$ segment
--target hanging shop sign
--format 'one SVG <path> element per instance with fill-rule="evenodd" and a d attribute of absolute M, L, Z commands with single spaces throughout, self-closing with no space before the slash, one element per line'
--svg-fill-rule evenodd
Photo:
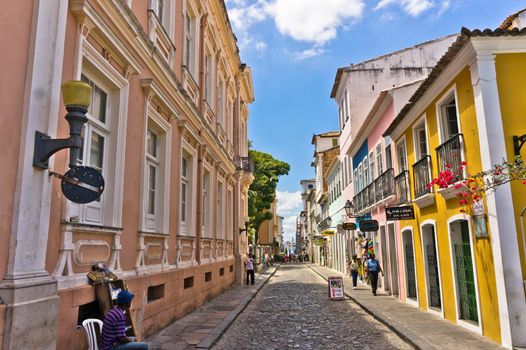
<path fill-rule="evenodd" d="M 322 235 L 325 236 L 332 236 L 336 233 L 335 232 L 334 230 L 326 230 L 322 232 Z"/>
<path fill-rule="evenodd" d="M 343 223 L 342 225 L 342 229 L 345 230 L 356 230 L 357 227 L 355 223 L 348 222 L 350 223 Z"/>
<path fill-rule="evenodd" d="M 326 230 L 330 228 L 332 224 L 332 218 L 330 217 L 328 217 L 322 221 L 319 225 L 319 229 L 323 231 L 324 230 Z"/>
<path fill-rule="evenodd" d="M 344 289 L 343 280 L 341 276 L 329 276 L 328 279 L 329 299 L 332 300 L 344 300 Z"/>
<path fill-rule="evenodd" d="M 387 207 L 385 210 L 386 212 L 386 220 L 390 221 L 409 220 L 413 220 L 415 219 L 415 215 L 413 206 L 412 205 L 410 206 Z"/>
<path fill-rule="evenodd" d="M 379 227 L 378 221 L 376 220 L 364 220 L 359 222 L 359 230 L 363 232 L 374 232 L 378 231 Z"/>

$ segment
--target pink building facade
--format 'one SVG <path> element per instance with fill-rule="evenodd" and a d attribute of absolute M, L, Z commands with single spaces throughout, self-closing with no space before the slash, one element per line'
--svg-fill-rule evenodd
<path fill-rule="evenodd" d="M 223 1 L 159 1 L 46 0 L 8 2 L 0 15 L 3 47 L 10 47 L 0 58 L 3 85 L 0 103 L 4 112 L 0 118 L 0 142 L 6 151 L 0 156 L 6 168 L 0 175 L 0 183 L 5 190 L 0 206 L 0 237 L 4 243 L 0 249 L 0 337 L 4 349 L 82 349 L 86 347 L 84 331 L 77 326 L 88 315 L 96 315 L 98 307 L 94 290 L 86 278 L 92 264 L 102 262 L 126 282 L 135 297 L 132 307 L 138 334 L 146 336 L 197 307 L 235 283 L 243 280 L 243 262 L 248 248 L 246 233 L 241 232 L 248 209 L 247 189 L 251 182 L 247 140 L 248 106 L 254 99 L 250 68 L 241 62 Z M 81 205 L 68 201 L 62 193 L 59 180 L 50 175 L 51 171 L 62 174 L 69 170 L 67 149 L 51 156 L 48 170 L 33 167 L 36 130 L 57 139 L 67 137 L 69 132 L 60 91 L 61 83 L 80 79 L 92 86 L 92 99 L 83 133 L 83 152 L 78 162 L 98 169 L 107 181 L 101 200 Z"/>

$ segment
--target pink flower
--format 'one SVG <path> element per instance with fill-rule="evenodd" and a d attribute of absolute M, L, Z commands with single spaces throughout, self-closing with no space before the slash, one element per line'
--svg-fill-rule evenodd
<path fill-rule="evenodd" d="M 462 166 L 466 166 L 467 164 L 467 162 L 466 161 L 462 161 L 461 164 Z"/>

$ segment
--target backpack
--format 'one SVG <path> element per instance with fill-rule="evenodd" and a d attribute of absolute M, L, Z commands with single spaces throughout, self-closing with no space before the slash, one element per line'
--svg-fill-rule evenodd
<path fill-rule="evenodd" d="M 367 264 L 368 268 L 369 271 L 374 272 L 378 271 L 378 261 L 375 259 L 370 259 Z"/>

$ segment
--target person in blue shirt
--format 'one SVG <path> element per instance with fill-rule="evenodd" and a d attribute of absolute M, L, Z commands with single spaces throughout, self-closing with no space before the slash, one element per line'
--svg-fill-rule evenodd
<path fill-rule="evenodd" d="M 381 273 L 383 277 L 383 272 L 378 261 L 375 258 L 374 252 L 369 255 L 369 258 L 366 263 L 367 271 L 371 283 L 371 287 L 373 295 L 376 296 L 376 293 L 378 281 L 378 274 Z"/>

